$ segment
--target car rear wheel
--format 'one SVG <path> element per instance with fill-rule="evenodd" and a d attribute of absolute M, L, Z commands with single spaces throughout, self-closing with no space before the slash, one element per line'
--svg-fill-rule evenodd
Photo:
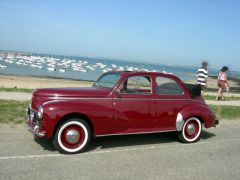
<path fill-rule="evenodd" d="M 87 122 L 81 119 L 69 119 L 60 125 L 57 130 L 55 134 L 53 139 L 53 143 L 56 148 L 60 153 L 64 153 L 69 154 L 82 152 L 87 146 L 90 140 L 91 136 L 91 132 L 89 126 Z"/>
<path fill-rule="evenodd" d="M 181 132 L 178 132 L 178 138 L 181 142 L 186 143 L 192 143 L 198 141 L 200 138 L 201 133 L 202 129 L 202 125 L 201 121 L 197 118 L 195 117 L 191 117 L 184 123 L 183 128 Z"/>

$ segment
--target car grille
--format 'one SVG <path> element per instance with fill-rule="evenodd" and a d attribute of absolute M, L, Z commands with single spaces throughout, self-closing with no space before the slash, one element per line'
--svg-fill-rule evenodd
<path fill-rule="evenodd" d="M 31 121 L 38 125 L 39 125 L 40 129 L 42 128 L 42 120 L 38 117 L 38 113 L 36 111 L 29 107 L 27 113 Z"/>

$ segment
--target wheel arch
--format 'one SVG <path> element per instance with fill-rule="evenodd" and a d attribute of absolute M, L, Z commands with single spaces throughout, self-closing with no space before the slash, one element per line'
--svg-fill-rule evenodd
<path fill-rule="evenodd" d="M 178 113 L 176 121 L 176 130 L 178 131 L 182 131 L 182 129 L 184 125 L 184 124 L 188 119 L 192 118 L 196 118 L 200 120 L 201 124 L 205 126 L 205 124 L 204 120 L 202 116 L 198 114 L 193 114 L 185 115 L 187 114 Z"/>
<path fill-rule="evenodd" d="M 74 113 L 70 113 L 63 116 L 58 122 L 54 128 L 53 135 L 55 134 L 58 128 L 61 124 L 69 119 L 73 118 L 77 118 L 85 120 L 88 124 L 90 128 L 92 136 L 93 134 L 94 136 L 94 127 L 90 119 L 84 114 L 76 112 L 72 112 Z"/>

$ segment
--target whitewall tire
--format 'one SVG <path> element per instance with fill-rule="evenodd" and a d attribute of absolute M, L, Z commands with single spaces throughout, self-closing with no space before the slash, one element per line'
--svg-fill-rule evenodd
<path fill-rule="evenodd" d="M 200 138 L 201 133 L 202 129 L 202 125 L 201 121 L 197 118 L 195 117 L 191 117 L 185 122 L 183 126 L 182 131 L 178 132 L 178 137 L 181 142 L 186 143 L 192 143 L 198 141 Z"/>
<path fill-rule="evenodd" d="M 61 124 L 56 131 L 56 132 L 53 139 L 53 143 L 57 150 L 62 153 L 66 153 L 69 154 L 82 152 L 87 146 L 89 142 L 91 137 L 91 133 L 90 128 L 87 122 L 81 119 L 69 119 Z"/>

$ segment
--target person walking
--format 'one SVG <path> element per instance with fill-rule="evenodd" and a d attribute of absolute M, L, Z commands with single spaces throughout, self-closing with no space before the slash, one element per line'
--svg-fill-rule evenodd
<path fill-rule="evenodd" d="M 208 80 L 208 71 L 207 66 L 208 68 L 208 63 L 207 61 L 203 61 L 202 64 L 201 68 L 198 69 L 197 74 L 197 84 L 201 85 L 201 89 L 203 92 L 206 88 L 207 90 Z"/>
<path fill-rule="evenodd" d="M 228 67 L 227 66 L 223 66 L 219 73 L 218 78 L 218 90 L 216 98 L 216 102 L 219 98 L 220 96 L 221 98 L 221 100 L 225 100 L 224 97 L 224 90 L 227 88 L 229 88 L 229 83 L 227 79 L 227 75 L 226 72 L 228 71 Z"/>

